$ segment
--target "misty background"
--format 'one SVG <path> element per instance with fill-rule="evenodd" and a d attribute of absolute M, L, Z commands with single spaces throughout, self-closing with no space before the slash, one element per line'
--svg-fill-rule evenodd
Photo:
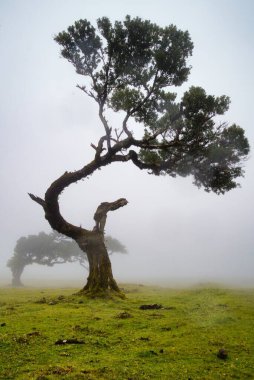
<path fill-rule="evenodd" d="M 207 93 L 218 96 L 225 94 L 231 97 L 231 110 L 222 118 L 230 123 L 236 123 L 245 129 L 251 146 L 250 158 L 245 162 L 245 178 L 240 179 L 241 187 L 222 196 L 206 192 L 193 186 L 191 178 L 155 177 L 139 170 L 131 164 L 116 164 L 103 168 L 88 179 L 70 187 L 61 195 L 60 202 L 62 215 L 70 222 L 88 228 L 93 228 L 93 215 L 98 205 L 103 201 L 113 201 L 124 196 L 129 202 L 128 206 L 108 215 L 105 233 L 119 240 L 127 247 L 128 255 L 116 254 L 112 256 L 113 273 L 118 281 L 172 283 L 214 281 L 240 285 L 254 285 L 254 236 L 253 232 L 254 210 L 254 164 L 252 151 L 254 139 L 253 87 L 254 47 L 253 0 L 212 0 L 155 0 L 118 1 L 82 0 L 0 0 L 0 43 L 1 49 L 0 72 L 1 77 L 0 96 L 0 150 L 1 196 L 0 283 L 5 286 L 11 282 L 11 273 L 5 264 L 12 254 L 17 238 L 42 231 L 50 232 L 50 228 L 44 217 L 42 209 L 27 196 L 28 191 L 42 197 L 51 182 L 66 171 L 80 169 L 93 158 L 94 152 L 89 143 L 95 143 L 104 132 L 98 117 L 97 105 L 75 86 L 84 82 L 82 76 L 77 75 L 72 65 L 60 57 L 59 46 L 52 40 L 55 35 L 79 19 L 86 18 L 95 25 L 97 18 L 107 16 L 113 21 L 122 20 L 128 14 L 150 20 L 162 26 L 173 23 L 182 30 L 188 30 L 194 43 L 194 52 L 189 62 L 193 67 L 188 82 L 178 89 L 179 97 L 192 85 L 204 87 Z M 82 286 L 87 275 L 77 263 L 52 267 L 34 265 L 25 268 L 23 282 L 28 284 L 34 279 L 47 286 L 56 279 L 63 282 L 75 281 L 75 285 Z M 115 129 L 119 124 L 119 115 L 111 115 L 110 123 Z"/>

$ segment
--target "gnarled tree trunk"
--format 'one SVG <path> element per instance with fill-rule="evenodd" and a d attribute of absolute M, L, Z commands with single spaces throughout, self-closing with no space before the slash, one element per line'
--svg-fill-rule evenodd
<path fill-rule="evenodd" d="M 76 240 L 80 248 L 87 254 L 89 265 L 89 274 L 86 285 L 84 287 L 81 292 L 93 295 L 105 294 L 109 291 L 120 293 L 119 287 L 114 279 L 112 271 L 111 264 L 107 250 L 104 241 L 104 234 L 100 232 L 96 231 L 92 231 L 89 238 L 82 236 Z"/>
<path fill-rule="evenodd" d="M 108 211 L 113 211 L 124 206 L 128 203 L 126 199 L 122 198 L 114 202 L 104 202 L 100 204 L 94 216 L 95 225 L 92 231 L 79 227 L 73 225 L 64 220 L 60 212 L 58 200 L 59 195 L 66 187 L 82 178 L 86 177 L 99 167 L 105 164 L 100 165 L 95 161 L 92 162 L 79 171 L 69 173 L 67 172 L 57 180 L 51 184 L 45 195 L 45 199 L 29 194 L 32 200 L 39 204 L 43 207 L 45 213 L 45 217 L 53 229 L 75 240 L 79 246 L 86 254 L 88 258 L 89 268 L 89 275 L 86 284 L 80 292 L 86 294 L 93 296 L 102 296 L 111 292 L 121 295 L 122 294 L 113 276 L 110 259 L 104 241 L 104 230 Z"/>

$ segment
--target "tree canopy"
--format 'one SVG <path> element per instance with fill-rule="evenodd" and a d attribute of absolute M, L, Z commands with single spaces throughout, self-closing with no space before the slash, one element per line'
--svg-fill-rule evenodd
<path fill-rule="evenodd" d="M 97 30 L 86 20 L 80 20 L 54 38 L 61 47 L 61 55 L 73 64 L 77 73 L 90 79 L 87 85 L 77 86 L 99 104 L 99 114 L 106 133 L 97 146 L 97 159 L 102 152 L 104 142 L 106 142 L 108 151 L 125 152 L 123 160 L 130 160 L 141 169 L 147 169 L 154 174 L 167 174 L 171 176 L 193 176 L 195 185 L 202 186 L 208 191 L 212 190 L 216 193 L 223 193 L 237 186 L 236 178 L 243 174 L 241 160 L 249 153 L 249 145 L 242 129 L 234 124 L 230 126 L 224 122 L 216 123 L 216 116 L 222 115 L 229 109 L 230 97 L 209 95 L 200 87 L 192 87 L 185 93 L 180 101 L 176 102 L 176 94 L 169 89 L 179 86 L 188 79 L 190 68 L 187 63 L 189 57 L 192 53 L 193 45 L 188 32 L 179 31 L 173 24 L 163 28 L 146 20 L 128 17 L 122 22 L 117 21 L 113 25 L 106 16 L 97 20 Z M 124 115 L 122 125 L 114 130 L 103 115 L 104 109 L 108 107 L 117 112 L 122 111 Z M 144 128 L 143 138 L 138 140 L 134 138 L 134 133 L 127 128 L 128 119 L 133 117 L 138 124 L 142 124 Z M 131 147 L 136 147 L 127 154 L 126 150 Z"/>

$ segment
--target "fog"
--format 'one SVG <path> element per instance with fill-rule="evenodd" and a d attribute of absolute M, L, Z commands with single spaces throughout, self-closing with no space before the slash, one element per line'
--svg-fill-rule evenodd
<path fill-rule="evenodd" d="M 194 53 L 189 62 L 193 68 L 188 82 L 179 91 L 180 95 L 192 85 L 203 86 L 208 93 L 219 96 L 225 94 L 231 97 L 231 107 L 224 119 L 230 123 L 235 123 L 243 127 L 253 149 L 254 133 L 253 98 L 254 78 L 252 72 L 254 65 L 254 30 L 253 21 L 254 3 L 250 0 L 237 1 L 217 0 L 183 0 L 131 1 L 126 2 L 90 0 L 12 0 L 0 2 L 0 42 L 1 50 L 0 71 L 1 75 L 0 126 L 1 213 L 0 268 L 1 284 L 11 283 L 11 274 L 5 263 L 11 257 L 17 238 L 42 231 L 50 232 L 50 228 L 45 219 L 41 208 L 28 197 L 28 191 L 41 197 L 53 180 L 65 172 L 81 168 L 92 159 L 94 152 L 90 146 L 90 142 L 96 142 L 103 132 L 98 117 L 97 105 L 76 87 L 77 83 L 82 85 L 82 77 L 77 75 L 71 64 L 60 58 L 59 47 L 53 40 L 53 36 L 81 18 L 86 18 L 95 24 L 97 17 L 108 16 L 112 21 L 121 20 L 128 14 L 145 18 L 164 26 L 172 23 L 181 29 L 189 31 L 194 43 Z M 116 254 L 112 256 L 113 271 L 117 281 L 168 284 L 208 282 L 213 281 L 222 283 L 242 285 L 254 285 L 254 236 L 253 232 L 254 206 L 254 164 L 252 150 L 249 158 L 245 163 L 245 178 L 240 179 L 241 187 L 222 196 L 206 192 L 193 186 L 191 178 L 154 177 L 128 164 L 115 164 L 98 171 L 90 178 L 67 189 L 60 198 L 61 212 L 69 222 L 88 228 L 93 227 L 93 215 L 99 203 L 123 197 L 130 201 L 127 206 L 109 214 L 105 232 L 119 240 L 128 248 L 128 255 Z M 46 286 L 51 283 L 83 285 L 87 274 L 78 264 L 65 264 L 51 268 L 35 265 L 25 268 L 22 282 L 30 284 L 36 279 L 40 285 Z M 112 115 L 111 124 L 115 129 L 119 122 L 119 116 Z"/>

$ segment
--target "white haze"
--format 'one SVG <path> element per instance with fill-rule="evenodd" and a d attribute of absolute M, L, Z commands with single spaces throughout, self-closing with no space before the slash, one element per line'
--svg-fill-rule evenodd
<path fill-rule="evenodd" d="M 42 197 L 49 184 L 65 171 L 79 169 L 92 158 L 93 151 L 89 143 L 96 142 L 103 132 L 98 118 L 96 105 L 74 86 L 82 83 L 82 77 L 76 74 L 71 64 L 60 58 L 59 47 L 53 40 L 54 35 L 63 30 L 79 18 L 86 18 L 94 23 L 98 17 L 107 16 L 112 20 L 121 20 L 128 14 L 148 19 L 162 26 L 173 23 L 183 30 L 189 30 L 194 44 L 194 53 L 189 62 L 193 67 L 189 80 L 180 93 L 192 85 L 203 86 L 208 93 L 216 95 L 228 94 L 232 101 L 230 110 L 225 116 L 225 120 L 238 124 L 245 129 L 253 150 L 253 100 L 254 34 L 253 19 L 254 1 L 202 0 L 115 1 L 83 0 L 12 0 L 0 2 L 0 38 L 1 54 L 0 67 L 1 79 L 0 94 L 1 209 L 0 272 L 2 285 L 10 283 L 11 276 L 6 264 L 19 237 L 50 230 L 41 208 L 27 197 L 28 191 Z M 193 187 L 191 178 L 153 177 L 131 165 L 116 164 L 95 173 L 90 179 L 72 186 L 60 198 L 61 210 L 67 220 L 87 228 L 92 227 L 94 211 L 100 202 L 115 200 L 120 197 L 126 197 L 129 202 L 128 206 L 109 214 L 105 232 L 120 240 L 128 248 L 128 255 L 117 254 L 112 257 L 113 271 L 118 281 L 152 282 L 160 283 L 214 281 L 247 285 L 253 285 L 254 253 L 253 215 L 254 165 L 252 153 L 245 163 L 246 176 L 241 181 L 242 187 L 219 197 Z M 42 284 L 47 285 L 56 278 L 60 281 L 70 282 L 74 280 L 78 287 L 83 285 L 86 274 L 76 263 L 51 268 L 35 266 L 27 267 L 23 277 L 25 283 L 36 279 Z M 111 119 L 112 127 L 117 126 L 119 118 L 115 116 Z"/>

